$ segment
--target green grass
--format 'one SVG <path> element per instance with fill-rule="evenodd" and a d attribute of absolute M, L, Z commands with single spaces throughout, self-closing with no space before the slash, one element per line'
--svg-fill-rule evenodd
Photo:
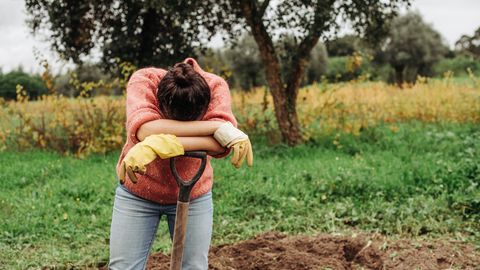
<path fill-rule="evenodd" d="M 227 159 L 214 161 L 215 178 L 214 193 L 215 216 L 213 244 L 232 242 L 248 238 L 260 232 L 273 230 L 291 233 L 313 234 L 319 232 L 339 232 L 352 229 L 394 235 L 438 237 L 450 237 L 470 241 L 476 245 L 480 245 L 480 126 L 464 124 L 426 125 L 418 123 L 401 124 L 396 134 L 387 127 L 369 128 L 356 137 L 348 134 L 321 135 L 307 144 L 292 148 L 281 145 L 268 146 L 264 139 L 254 140 L 255 162 L 253 169 L 234 169 Z M 114 168 L 119 152 L 92 156 L 84 161 L 47 152 L 29 151 L 25 152 L 4 152 L 0 154 L 0 220 L 0 268 L 11 269 L 40 268 L 44 266 L 60 266 L 73 267 L 108 260 L 108 241 L 114 190 L 116 183 Z M 170 245 L 165 218 L 163 218 L 153 250 L 168 251 Z M 340 144 L 333 144 L 336 135 Z"/>

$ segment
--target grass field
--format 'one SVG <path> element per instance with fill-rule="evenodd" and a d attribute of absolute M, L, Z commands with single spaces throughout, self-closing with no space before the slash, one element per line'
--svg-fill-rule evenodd
<path fill-rule="evenodd" d="M 268 146 L 264 139 L 254 138 L 255 165 L 253 169 L 234 169 L 227 160 L 214 160 L 215 179 L 214 192 L 215 215 L 213 245 L 248 238 L 260 232 L 273 230 L 297 234 L 313 234 L 319 232 L 343 232 L 351 230 L 361 230 L 395 236 L 445 237 L 468 241 L 480 247 L 480 126 L 476 124 L 428 124 L 410 122 L 396 125 L 394 130 L 389 126 L 368 127 L 355 136 L 350 133 L 334 133 L 318 136 L 307 144 L 292 148 L 280 145 Z M 66 268 L 97 263 L 108 259 L 108 241 L 114 189 L 117 184 L 114 169 L 119 153 L 114 151 L 106 155 L 93 155 L 83 160 L 62 156 L 52 152 L 38 151 L 14 152 L 9 150 L 0 154 L 0 220 L 0 268 L 9 269 L 40 268 L 44 266 L 59 266 Z M 162 221 L 153 250 L 168 251 L 170 245 L 165 220 Z"/>

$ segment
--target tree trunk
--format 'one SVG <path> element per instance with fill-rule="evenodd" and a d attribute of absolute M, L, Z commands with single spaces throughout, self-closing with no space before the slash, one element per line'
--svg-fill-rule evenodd
<path fill-rule="evenodd" d="M 290 87 L 285 86 L 281 76 L 280 65 L 272 41 L 266 30 L 262 20 L 262 15 L 257 10 L 255 1 L 249 0 L 240 2 L 240 7 L 248 25 L 251 29 L 254 38 L 259 48 L 261 58 L 265 68 L 267 82 L 273 97 L 274 106 L 276 118 L 284 141 L 291 146 L 301 143 L 303 139 L 296 110 L 296 100 L 298 92 L 298 87 L 292 91 L 288 91 Z"/>
<path fill-rule="evenodd" d="M 291 146 L 301 143 L 303 139 L 301 131 L 296 108 L 296 104 L 297 92 L 286 92 L 287 89 L 281 86 L 281 84 L 279 88 L 273 88 L 271 83 L 269 83 L 270 90 L 272 94 L 273 98 L 274 105 L 276 118 L 279 126 L 282 137 L 287 144 Z"/>
<path fill-rule="evenodd" d="M 403 87 L 404 79 L 404 67 L 402 66 L 396 66 L 394 67 L 395 73 L 395 81 L 398 87 L 402 88 Z"/>

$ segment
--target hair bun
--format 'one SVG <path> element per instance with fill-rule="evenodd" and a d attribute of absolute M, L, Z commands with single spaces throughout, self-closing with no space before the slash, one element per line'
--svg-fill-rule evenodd
<path fill-rule="evenodd" d="M 204 115 L 208 109 L 211 97 L 211 92 L 208 84 L 201 74 L 196 71 L 192 66 L 187 63 L 182 62 L 176 64 L 168 69 L 168 71 L 159 82 L 157 92 L 158 107 L 161 113 L 165 118 L 183 121 L 189 121 L 200 120 Z"/>
<path fill-rule="evenodd" d="M 191 85 L 191 80 L 188 78 L 192 75 L 191 74 L 193 71 L 192 67 L 184 63 L 179 63 L 174 66 L 171 70 L 173 77 L 174 80 L 177 85 L 181 87 L 186 87 Z"/>

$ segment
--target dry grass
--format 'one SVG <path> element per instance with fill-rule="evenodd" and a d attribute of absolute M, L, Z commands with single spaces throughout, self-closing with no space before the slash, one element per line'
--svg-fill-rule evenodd
<path fill-rule="evenodd" d="M 426 122 L 467 122 L 480 123 L 480 90 L 473 85 L 463 84 L 454 84 L 447 80 L 441 80 L 428 83 L 420 83 L 408 88 L 400 88 L 380 82 L 360 83 L 350 83 L 330 85 L 311 85 L 300 90 L 297 103 L 299 118 L 307 137 L 318 131 L 342 130 L 348 132 L 357 133 L 363 128 L 381 123 L 391 123 L 414 120 Z M 233 102 L 236 114 L 243 128 L 249 130 L 268 130 L 275 126 L 275 121 L 271 96 L 262 87 L 249 93 L 233 93 Z"/>
<path fill-rule="evenodd" d="M 390 123 L 394 132 L 396 128 L 395 123 L 413 120 L 434 122 L 480 123 L 480 89 L 474 84 L 465 84 L 453 83 L 449 78 L 425 83 L 419 83 L 408 88 L 401 89 L 397 87 L 378 82 L 354 82 L 339 84 L 316 84 L 301 89 L 298 98 L 298 113 L 306 139 L 320 132 L 329 132 L 337 130 L 357 134 L 364 128 L 382 123 Z M 110 150 L 118 149 L 122 146 L 125 120 L 125 102 L 124 97 L 71 98 L 52 96 L 44 96 L 38 101 L 29 101 L 20 91 L 18 101 L 8 102 L 0 101 L 0 149 L 11 148 L 45 148 L 82 155 L 94 152 L 106 152 Z M 232 106 L 241 128 L 250 134 L 278 134 L 271 96 L 265 88 L 259 88 L 247 93 L 232 90 Z"/>

